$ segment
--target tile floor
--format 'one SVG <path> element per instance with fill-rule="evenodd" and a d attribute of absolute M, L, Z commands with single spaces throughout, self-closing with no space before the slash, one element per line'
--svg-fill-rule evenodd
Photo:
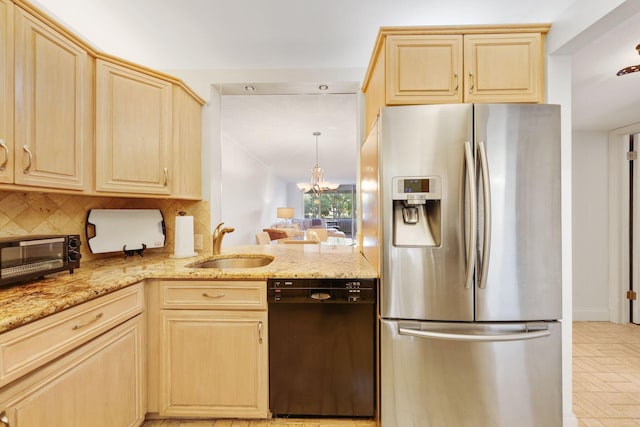
<path fill-rule="evenodd" d="M 631 324 L 622 325 L 605 322 L 574 322 L 573 336 L 573 408 L 581 427 L 615 427 L 640 426 L 640 326 Z"/>
<path fill-rule="evenodd" d="M 640 326 L 630 324 L 622 325 L 605 322 L 574 322 L 573 335 L 573 390 L 574 412 L 578 418 L 580 427 L 640 427 Z M 188 421 L 165 420 L 161 421 L 146 421 L 144 427 L 327 427 L 374 427 L 375 423 L 366 421 L 334 420 L 314 420 L 277 419 L 252 421 L 242 420 Z"/>

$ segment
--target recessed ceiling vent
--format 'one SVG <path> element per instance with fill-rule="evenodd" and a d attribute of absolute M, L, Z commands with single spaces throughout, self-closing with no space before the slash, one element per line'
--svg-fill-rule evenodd
<path fill-rule="evenodd" d="M 626 67 L 617 72 L 617 76 L 621 76 L 627 74 L 636 72 L 640 71 L 640 64 L 638 65 L 634 65 Z M 640 44 L 638 44 L 635 49 L 637 50 L 639 55 L 640 55 Z"/>

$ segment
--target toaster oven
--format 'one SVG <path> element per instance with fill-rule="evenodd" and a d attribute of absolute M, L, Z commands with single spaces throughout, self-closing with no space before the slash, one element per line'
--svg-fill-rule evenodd
<path fill-rule="evenodd" d="M 0 287 L 40 278 L 46 275 L 67 270 L 71 273 L 79 266 L 81 256 L 80 251 L 81 242 L 79 235 L 34 235 L 30 236 L 16 236 L 0 238 Z"/>

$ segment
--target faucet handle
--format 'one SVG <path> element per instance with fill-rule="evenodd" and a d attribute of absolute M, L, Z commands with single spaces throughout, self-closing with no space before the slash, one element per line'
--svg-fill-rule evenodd
<path fill-rule="evenodd" d="M 220 229 L 224 223 L 225 222 L 220 222 L 215 228 L 212 235 L 213 239 L 216 239 L 217 237 L 220 233 Z"/>

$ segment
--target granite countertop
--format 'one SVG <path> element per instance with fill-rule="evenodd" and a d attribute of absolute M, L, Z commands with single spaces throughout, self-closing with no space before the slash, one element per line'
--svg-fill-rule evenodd
<path fill-rule="evenodd" d="M 223 269 L 213 268 L 188 268 L 191 264 L 217 257 L 207 254 L 189 258 L 172 258 L 167 254 L 147 254 L 143 257 L 136 256 L 125 259 L 121 256 L 85 262 L 72 274 L 61 272 L 40 280 L 10 287 L 0 288 L 0 333 L 17 327 L 146 279 L 243 280 L 265 280 L 270 278 L 376 278 L 377 274 L 367 261 L 353 246 L 311 245 L 253 245 L 224 248 L 220 257 L 238 254 L 265 254 L 275 257 L 271 263 L 264 267 Z"/>

